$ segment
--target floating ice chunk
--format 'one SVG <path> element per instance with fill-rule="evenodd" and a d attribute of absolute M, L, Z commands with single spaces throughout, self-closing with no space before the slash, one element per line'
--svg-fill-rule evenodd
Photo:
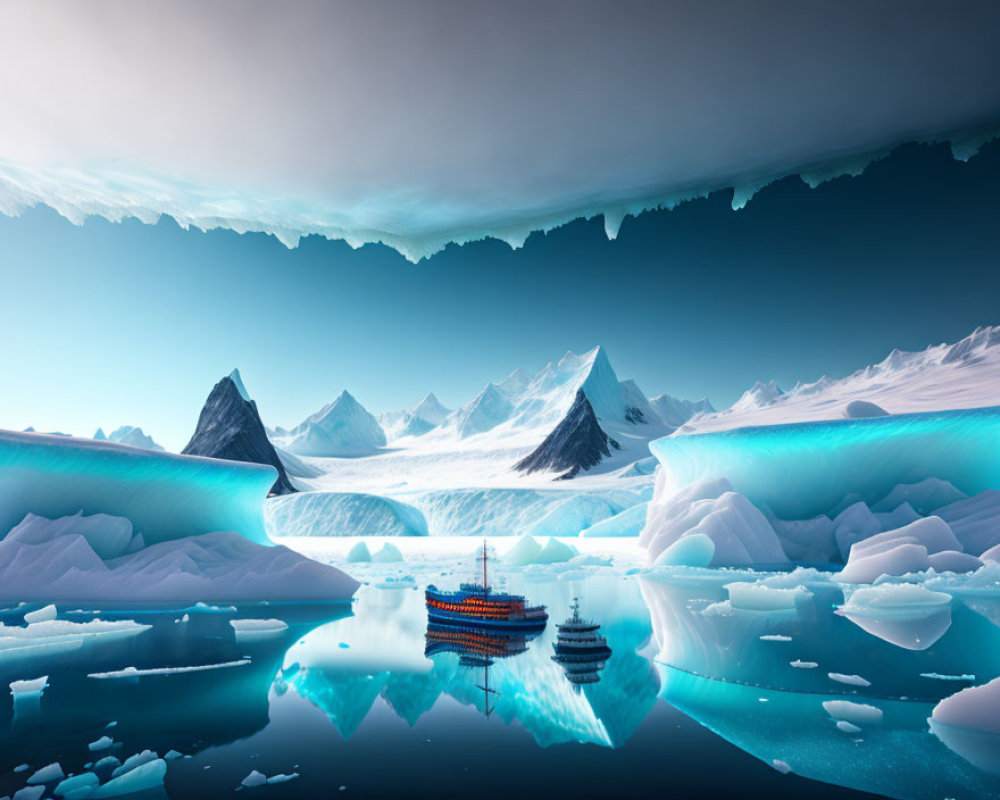
<path fill-rule="evenodd" d="M 237 642 L 252 642 L 279 636 L 288 629 L 287 623 L 278 619 L 239 619 L 230 621 L 230 625 L 234 630 Z"/>
<path fill-rule="evenodd" d="M 172 749 L 166 753 L 163 757 L 165 761 L 169 761 L 181 758 L 183 754 L 176 750 Z"/>
<path fill-rule="evenodd" d="M 26 627 L 0 625 L 0 656 L 15 656 L 56 655 L 78 649 L 86 645 L 132 637 L 149 630 L 151 626 L 139 624 L 129 620 L 109 621 L 96 619 L 83 623 L 60 620 L 52 620 L 30 624 Z"/>
<path fill-rule="evenodd" d="M 946 550 L 930 554 L 929 559 L 931 568 L 940 573 L 946 572 L 965 573 L 974 571 L 983 566 L 983 562 L 974 556 L 953 550 Z"/>
<path fill-rule="evenodd" d="M 89 751 L 97 752 L 110 749 L 114 743 L 112 738 L 105 735 L 95 741 L 88 744 Z"/>
<path fill-rule="evenodd" d="M 162 785 L 167 768 L 166 762 L 160 758 L 143 764 L 111 780 L 100 787 L 90 796 L 93 800 L 97 800 L 150 790 Z"/>
<path fill-rule="evenodd" d="M 773 759 L 771 763 L 772 767 L 776 770 L 782 774 L 787 774 L 793 771 L 791 766 L 786 762 L 780 759 Z"/>
<path fill-rule="evenodd" d="M 146 676 L 163 676 L 244 666 L 251 663 L 250 659 L 241 659 L 236 661 L 190 666 L 139 669 L 133 666 L 129 666 L 119 670 L 100 673 L 90 673 L 87 677 L 97 679 L 135 678 Z"/>
<path fill-rule="evenodd" d="M 27 784 L 32 785 L 43 784 L 64 779 L 65 775 L 61 766 L 57 761 L 41 768 L 35 772 L 27 779 Z"/>
<path fill-rule="evenodd" d="M 925 678 L 946 681 L 966 681 L 970 682 L 975 681 L 976 676 L 971 674 L 951 675 L 931 672 L 929 673 L 920 673 L 920 676 Z"/>
<path fill-rule="evenodd" d="M 295 779 L 299 777 L 299 773 L 296 772 L 289 774 L 280 773 L 267 778 L 267 784 L 275 784 L 287 782 Z"/>
<path fill-rule="evenodd" d="M 613 516 L 596 523 L 582 530 L 580 536 L 588 538 L 595 537 L 638 537 L 645 524 L 647 512 L 648 503 L 639 503 Z"/>
<path fill-rule="evenodd" d="M 930 477 L 917 483 L 897 485 L 882 499 L 873 505 L 873 511 L 888 511 L 895 508 L 903 502 L 908 502 L 919 514 L 927 514 L 936 509 L 963 499 L 968 496 L 946 480 Z"/>
<path fill-rule="evenodd" d="M 112 773 L 112 778 L 116 778 L 136 768 L 159 758 L 158 752 L 146 749 L 129 757 L 118 767 Z"/>
<path fill-rule="evenodd" d="M 568 562 L 573 558 L 579 555 L 579 551 L 572 545 L 562 541 L 554 537 L 550 537 L 546 544 L 538 555 L 536 563 L 541 564 L 548 564 Z"/>
<path fill-rule="evenodd" d="M 788 611 L 794 611 L 798 603 L 812 598 L 812 593 L 803 586 L 785 589 L 779 588 L 773 588 L 758 582 L 736 582 L 725 585 L 731 606 L 735 609 L 765 612 Z"/>
<path fill-rule="evenodd" d="M 96 770 L 110 768 L 115 768 L 119 766 L 121 762 L 116 756 L 107 756 L 102 758 L 95 763 L 93 768 Z"/>
<path fill-rule="evenodd" d="M 44 689 L 48 687 L 48 675 L 39 678 L 26 680 L 18 680 L 14 681 L 9 684 L 10 690 L 12 695 L 27 695 L 42 694 Z"/>
<path fill-rule="evenodd" d="M 790 662 L 790 666 L 794 668 L 801 669 L 815 669 L 820 665 L 816 662 L 812 661 L 805 661 L 797 659 Z"/>
<path fill-rule="evenodd" d="M 779 634 L 764 634 L 759 637 L 759 641 L 772 642 L 779 642 L 783 643 L 792 642 L 793 638 L 790 636 Z"/>
<path fill-rule="evenodd" d="M 658 566 L 710 567 L 715 555 L 715 545 L 710 537 L 702 533 L 689 533 L 679 538 L 659 554 L 653 563 Z"/>
<path fill-rule="evenodd" d="M 518 539 L 516 544 L 504 555 L 503 560 L 508 563 L 514 565 L 527 565 L 536 563 L 542 551 L 542 546 L 531 535 L 524 535 Z"/>
<path fill-rule="evenodd" d="M 862 732 L 862 728 L 852 723 L 845 720 L 838 720 L 836 723 L 836 727 L 841 731 L 848 734 L 857 734 Z"/>
<path fill-rule="evenodd" d="M 832 672 L 827 675 L 832 680 L 841 683 L 861 687 L 871 687 L 871 682 L 861 676 L 854 674 L 845 674 Z"/>
<path fill-rule="evenodd" d="M 929 723 L 931 731 L 950 749 L 977 767 L 994 775 L 1000 775 L 1000 677 L 986 684 L 964 689 L 940 701 L 933 711 Z"/>
<path fill-rule="evenodd" d="M 40 609 L 33 611 L 24 614 L 24 621 L 29 624 L 43 622 L 57 619 L 57 610 L 56 606 L 50 604 Z"/>
<path fill-rule="evenodd" d="M 361 563 L 370 562 L 372 559 L 370 552 L 365 542 L 362 541 L 355 544 L 348 553 L 346 559 L 347 563 Z"/>
<path fill-rule="evenodd" d="M 267 777 L 262 773 L 256 770 L 252 770 L 241 782 L 241 786 L 248 787 L 255 787 L 263 785 L 267 782 Z"/>
<path fill-rule="evenodd" d="M 613 563 L 611 557 L 604 557 L 589 553 L 584 553 L 570 558 L 569 564 L 573 566 L 582 567 L 608 567 Z"/>
<path fill-rule="evenodd" d="M 921 586 L 906 583 L 902 584 L 889 584 L 860 588 L 851 593 L 844 605 L 836 611 L 869 633 L 902 648 L 910 650 L 925 650 L 939 640 L 951 625 L 951 596 L 945 593 L 931 591 Z"/>
<path fill-rule="evenodd" d="M 31 767 L 26 763 L 19 765 L 13 769 L 13 773 L 19 773 L 27 771 Z"/>
<path fill-rule="evenodd" d="M 100 782 L 98 776 L 92 772 L 85 772 L 63 780 L 54 788 L 53 793 L 57 796 L 61 796 L 71 795 L 77 797 L 81 797 L 85 794 L 84 790 L 90 789 L 91 791 L 98 786 Z M 91 793 L 87 790 L 86 794 Z"/>
<path fill-rule="evenodd" d="M 831 700 L 822 702 L 823 709 L 834 719 L 853 723 L 857 725 L 876 724 L 882 722 L 883 714 L 881 709 L 872 705 L 843 700 Z"/>
<path fill-rule="evenodd" d="M 27 786 L 14 793 L 12 800 L 40 800 L 45 791 L 45 787 L 40 785 L 38 786 Z"/>
<path fill-rule="evenodd" d="M 389 541 L 383 544 L 382 548 L 372 555 L 371 560 L 375 563 L 395 563 L 404 561 L 403 556 L 399 549 Z"/>

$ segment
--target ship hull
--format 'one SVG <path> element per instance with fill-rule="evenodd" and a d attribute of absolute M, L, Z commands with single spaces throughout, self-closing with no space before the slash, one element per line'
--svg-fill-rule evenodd
<path fill-rule="evenodd" d="M 444 625 L 464 626 L 494 630 L 537 632 L 544 630 L 547 622 L 547 617 L 537 618 L 513 618 L 501 619 L 480 617 L 437 609 L 428 608 L 428 618 L 431 622 Z"/>

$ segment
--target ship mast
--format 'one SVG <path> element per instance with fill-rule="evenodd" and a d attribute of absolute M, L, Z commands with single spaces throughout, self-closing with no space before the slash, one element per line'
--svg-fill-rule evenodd
<path fill-rule="evenodd" d="M 487 571 L 487 541 L 484 536 L 483 549 L 483 555 L 482 559 L 483 563 L 483 584 L 484 594 L 488 592 Z"/>

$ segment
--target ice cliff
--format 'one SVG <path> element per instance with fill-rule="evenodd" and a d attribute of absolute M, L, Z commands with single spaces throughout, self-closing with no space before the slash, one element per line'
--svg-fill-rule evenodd
<path fill-rule="evenodd" d="M 147 451 L 105 442 L 0 430 L 0 531 L 9 531 L 30 513 L 56 518 L 80 513 L 103 513 L 127 518 L 148 544 L 216 531 L 236 531 L 250 541 L 266 543 L 260 503 L 277 476 L 273 467 Z"/>
<path fill-rule="evenodd" d="M 277 600 L 346 601 L 359 585 L 341 571 L 312 561 L 285 548 L 272 546 L 263 526 L 262 503 L 277 474 L 273 467 L 141 450 L 111 443 L 26 433 L 0 432 L 0 599 L 12 600 L 144 602 L 213 600 L 248 601 Z"/>
<path fill-rule="evenodd" d="M 697 534 L 712 541 L 709 563 L 688 566 L 741 566 L 783 563 L 787 558 L 799 563 L 825 564 L 846 562 L 840 581 L 868 584 L 882 576 L 927 571 L 963 573 L 980 568 L 1000 539 L 1000 449 L 1000 409 L 989 408 L 756 428 L 656 440 L 650 447 L 662 465 L 639 543 L 648 549 L 650 560 L 682 564 L 679 540 Z"/>

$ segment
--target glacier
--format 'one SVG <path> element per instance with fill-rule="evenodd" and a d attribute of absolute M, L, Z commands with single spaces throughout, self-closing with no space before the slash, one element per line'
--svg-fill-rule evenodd
<path fill-rule="evenodd" d="M 128 519 L 147 545 L 217 531 L 234 531 L 253 542 L 268 544 L 260 506 L 277 474 L 271 467 L 154 452 L 106 442 L 0 430 L 0 532 L 9 531 L 30 513 L 52 518 L 71 516 L 80 512 L 89 515 L 101 513 Z"/>
<path fill-rule="evenodd" d="M 781 519 L 805 519 L 828 513 L 849 497 L 872 506 L 902 484 L 914 484 L 929 478 L 946 481 L 965 496 L 1000 487 L 1000 407 L 920 413 L 863 419 L 803 423 L 739 429 L 711 434 L 695 434 L 657 439 L 649 447 L 661 464 L 658 490 L 665 497 L 701 480 L 725 478 L 734 490 Z"/>
<path fill-rule="evenodd" d="M 305 492 L 268 499 L 264 506 L 265 525 L 269 535 L 277 537 L 296 536 L 342 536 L 371 535 L 396 536 L 424 536 L 428 534 L 428 524 L 422 512 L 414 507 L 390 498 L 371 494 L 343 492 Z"/>

